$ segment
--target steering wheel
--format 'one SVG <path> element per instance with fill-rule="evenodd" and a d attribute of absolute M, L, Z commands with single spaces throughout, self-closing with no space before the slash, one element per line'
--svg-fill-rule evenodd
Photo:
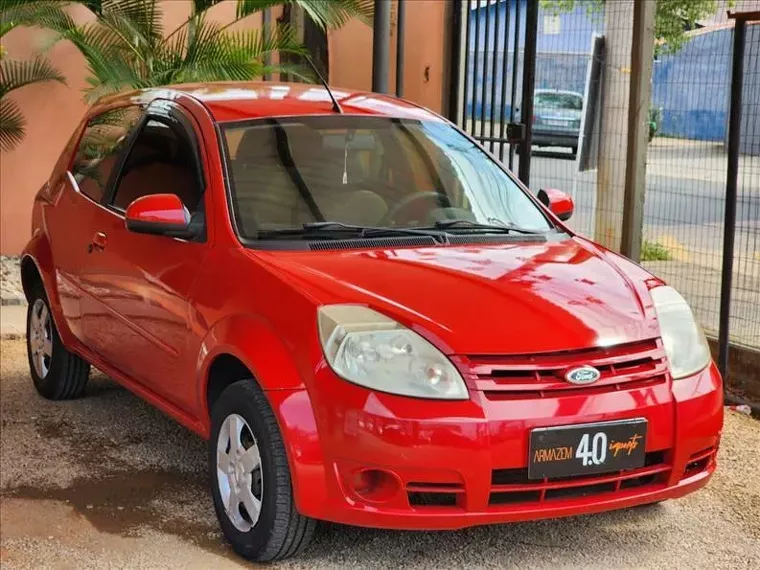
<path fill-rule="evenodd" d="M 383 217 L 378 224 L 380 226 L 388 226 L 390 222 L 394 220 L 402 212 L 423 201 L 435 202 L 438 207 L 451 207 L 451 202 L 449 197 L 445 194 L 434 191 L 414 193 L 407 196 L 391 207 L 387 213 Z"/>

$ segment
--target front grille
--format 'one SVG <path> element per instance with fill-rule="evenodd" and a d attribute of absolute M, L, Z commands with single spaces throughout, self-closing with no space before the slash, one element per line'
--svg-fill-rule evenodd
<path fill-rule="evenodd" d="M 407 496 L 410 506 L 417 508 L 423 507 L 455 507 L 459 505 L 461 500 L 464 496 L 464 486 L 460 483 L 440 483 L 418 482 L 411 482 L 406 485 Z"/>
<path fill-rule="evenodd" d="M 527 469 L 498 469 L 492 471 L 492 481 L 489 505 L 493 506 L 513 504 L 533 503 L 613 493 L 657 484 L 665 481 L 671 468 L 665 461 L 666 451 L 647 452 L 644 467 L 635 470 L 623 471 L 603 475 L 566 477 L 554 479 L 534 480 L 528 479 Z"/>
<path fill-rule="evenodd" d="M 574 395 L 598 393 L 624 389 L 647 388 L 667 382 L 668 369 L 663 346 L 659 338 L 645 341 L 602 348 L 524 355 L 508 355 L 504 356 L 484 355 L 467 356 L 462 359 L 463 364 L 478 389 L 484 392 L 489 399 L 513 399 L 554 397 L 565 394 Z M 600 372 L 600 379 L 590 385 L 575 385 L 565 380 L 565 374 L 571 369 L 586 365 L 592 366 Z"/>

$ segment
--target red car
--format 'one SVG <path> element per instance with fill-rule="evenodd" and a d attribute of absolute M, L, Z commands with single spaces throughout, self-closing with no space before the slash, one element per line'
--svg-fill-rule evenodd
<path fill-rule="evenodd" d="M 210 490 L 223 532 L 238 553 L 252 560 L 271 560 L 293 555 L 309 543 L 317 520 L 394 529 L 444 529 L 599 512 L 679 497 L 706 485 L 714 470 L 723 417 L 722 384 L 703 335 L 683 297 L 639 266 L 579 236 L 562 224 L 573 212 L 572 200 L 557 190 L 531 194 L 503 166 L 448 121 L 409 102 L 375 94 L 333 91 L 305 85 L 253 83 L 194 85 L 144 91 L 104 99 L 87 114 L 34 202 L 31 239 L 23 255 L 22 274 L 28 305 L 28 354 L 34 385 L 44 397 L 56 400 L 83 396 L 91 364 L 209 441 Z"/>

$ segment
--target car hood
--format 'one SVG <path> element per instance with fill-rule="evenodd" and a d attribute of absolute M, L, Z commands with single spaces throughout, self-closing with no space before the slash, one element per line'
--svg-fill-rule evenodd
<path fill-rule="evenodd" d="M 311 252 L 268 253 L 270 265 L 288 283 L 299 288 L 320 304 L 341 303 L 365 304 L 392 317 L 419 332 L 449 354 L 518 354 L 561 351 L 619 344 L 653 338 L 658 335 L 658 329 L 645 284 L 644 270 L 577 237 L 543 243 L 513 243 L 494 246 L 459 246 Z"/>

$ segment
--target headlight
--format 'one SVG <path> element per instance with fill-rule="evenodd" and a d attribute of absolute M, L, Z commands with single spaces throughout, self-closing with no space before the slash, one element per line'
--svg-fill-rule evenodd
<path fill-rule="evenodd" d="M 672 287 L 663 286 L 654 288 L 650 291 L 658 317 L 664 346 L 671 365 L 671 371 L 675 380 L 697 373 L 709 364 L 711 356 L 706 338 L 701 328 L 696 322 L 689 306 L 682 296 Z"/>
<path fill-rule="evenodd" d="M 318 324 L 321 343 L 328 363 L 339 376 L 354 383 L 373 389 L 394 394 L 424 398 L 460 400 L 468 398 L 468 392 L 462 377 L 450 361 L 436 348 L 421 336 L 393 320 L 368 308 L 354 305 L 333 305 L 321 307 L 318 312 Z"/>

